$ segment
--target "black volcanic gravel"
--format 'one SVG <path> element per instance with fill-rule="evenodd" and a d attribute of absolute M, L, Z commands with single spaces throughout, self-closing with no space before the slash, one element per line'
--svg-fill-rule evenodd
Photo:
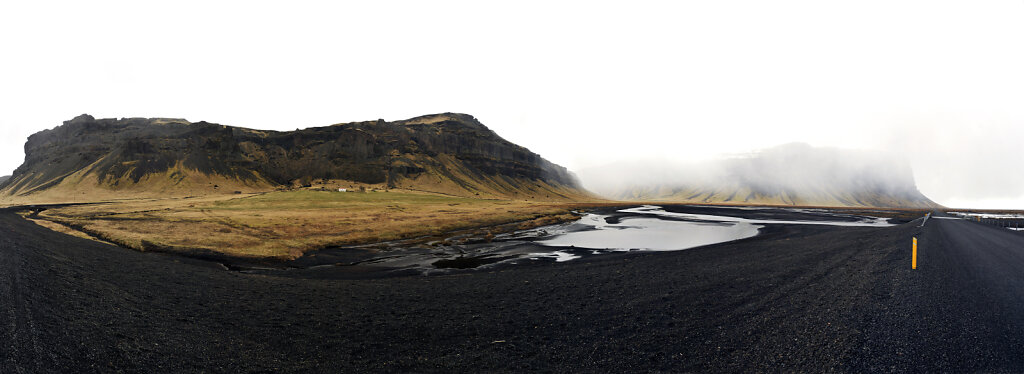
<path fill-rule="evenodd" d="M 463 270 L 450 275 L 335 280 L 323 271 L 291 272 L 288 277 L 227 272 L 218 264 L 159 254 L 139 253 L 47 231 L 8 212 L 0 212 L 0 366 L 3 372 L 228 372 L 251 371 L 326 372 L 661 371 L 731 372 L 930 371 L 945 369 L 926 357 L 910 362 L 881 342 L 908 345 L 897 328 L 910 318 L 912 291 L 929 287 L 909 272 L 909 238 L 919 232 L 918 222 L 887 228 L 808 226 L 777 226 L 759 237 L 684 251 L 597 256 L 565 263 L 543 261 L 491 270 Z M 919 354 L 958 354 L 955 345 L 945 350 L 919 350 Z"/>

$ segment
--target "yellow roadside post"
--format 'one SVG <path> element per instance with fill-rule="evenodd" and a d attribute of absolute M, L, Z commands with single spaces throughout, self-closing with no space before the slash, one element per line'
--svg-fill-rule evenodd
<path fill-rule="evenodd" d="M 917 261 L 917 239 L 915 236 L 913 239 L 912 260 L 912 269 L 916 269 Z"/>

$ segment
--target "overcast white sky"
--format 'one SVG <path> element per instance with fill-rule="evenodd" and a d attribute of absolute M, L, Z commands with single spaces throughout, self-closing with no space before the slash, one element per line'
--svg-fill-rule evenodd
<path fill-rule="evenodd" d="M 297 2 L 70 2 L 2 2 L 0 12 L 0 175 L 9 174 L 23 161 L 22 146 L 26 136 L 86 112 L 98 117 L 172 117 L 263 129 L 285 130 L 380 118 L 394 120 L 447 111 L 470 113 L 501 135 L 575 171 L 625 159 L 699 160 L 797 141 L 821 146 L 898 151 L 911 160 L 921 192 L 946 206 L 1024 208 L 1024 1 L 806 1 L 438 2 L 417 1 Z"/>

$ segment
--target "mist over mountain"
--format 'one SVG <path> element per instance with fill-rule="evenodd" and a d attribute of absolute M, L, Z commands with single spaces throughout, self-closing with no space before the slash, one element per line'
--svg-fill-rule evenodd
<path fill-rule="evenodd" d="M 383 120 L 340 124 L 285 132 L 256 130 L 202 122 L 193 123 L 179 119 L 153 118 L 97 119 L 84 114 L 60 126 L 31 135 L 25 145 L 26 160 L 7 181 L 0 182 L 0 197 L 69 201 L 88 198 L 136 195 L 173 196 L 213 193 L 256 192 L 288 187 L 363 188 L 403 188 L 462 196 L 507 197 L 529 199 L 562 199 L 583 196 L 575 176 L 565 169 L 524 148 L 503 139 L 470 115 L 445 113 L 391 122 Z"/>
<path fill-rule="evenodd" d="M 749 154 L 720 160 L 687 164 L 668 162 L 627 162 L 583 170 L 579 174 L 586 187 L 609 198 L 627 200 L 647 200 L 679 202 L 822 206 L 927 208 L 940 206 L 918 191 L 909 164 L 889 156 L 863 151 L 813 147 L 803 143 L 792 143 Z"/>

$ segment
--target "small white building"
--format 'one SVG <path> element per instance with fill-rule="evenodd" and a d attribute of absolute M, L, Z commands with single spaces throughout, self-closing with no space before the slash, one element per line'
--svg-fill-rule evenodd
<path fill-rule="evenodd" d="M 338 188 L 338 192 L 346 192 L 348 191 L 344 188 Z"/>

